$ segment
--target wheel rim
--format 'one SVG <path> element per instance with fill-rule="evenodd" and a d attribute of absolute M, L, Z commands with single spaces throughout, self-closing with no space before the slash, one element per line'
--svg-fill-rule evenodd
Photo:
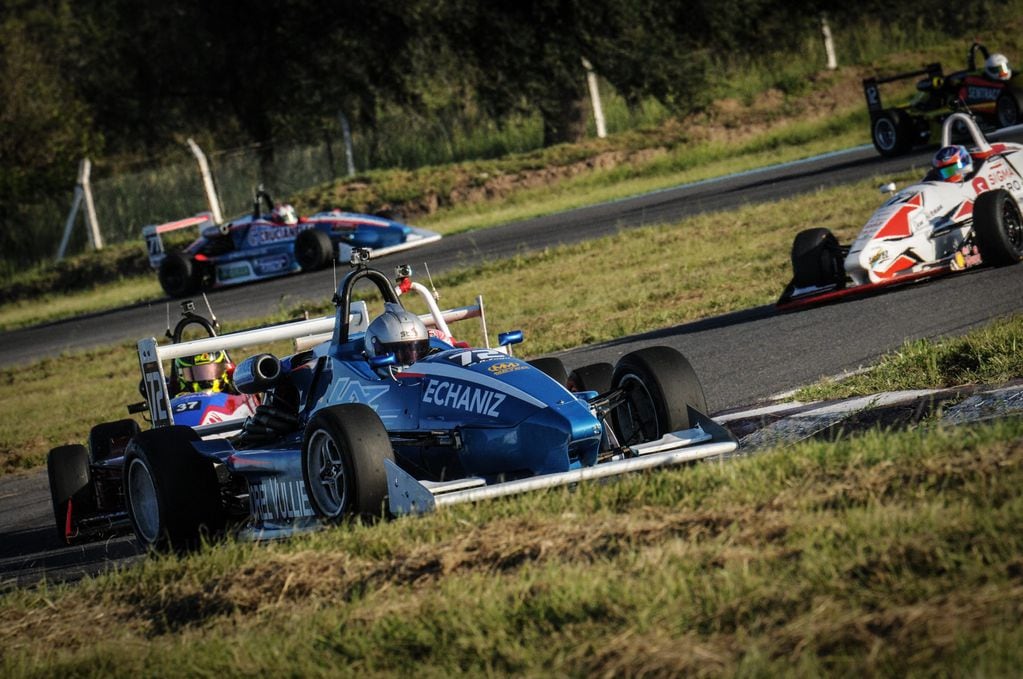
<path fill-rule="evenodd" d="M 1018 208 L 1012 200 L 1006 200 L 1003 206 L 1003 224 L 1006 236 L 1009 241 L 1018 252 L 1023 246 L 1023 218 Z"/>
<path fill-rule="evenodd" d="M 149 544 L 155 543 L 159 535 L 160 526 L 159 517 L 159 505 L 154 482 L 147 466 L 140 459 L 136 458 L 131 461 L 128 470 L 128 496 L 132 515 L 137 529 L 142 538 Z"/>
<path fill-rule="evenodd" d="M 317 429 L 310 438 L 306 460 L 308 477 L 310 481 L 310 490 L 319 509 L 329 517 L 339 516 L 348 504 L 347 476 L 342 452 L 333 437 L 325 430 Z"/>
<path fill-rule="evenodd" d="M 619 381 L 619 387 L 625 390 L 626 399 L 616 410 L 616 419 L 618 424 L 620 439 L 624 444 L 633 444 L 657 439 L 659 430 L 657 414 L 653 397 L 643 380 L 633 374 L 625 374 Z"/>
<path fill-rule="evenodd" d="M 889 150 L 895 147 L 896 133 L 895 127 L 891 120 L 887 118 L 883 118 L 878 120 L 875 124 L 874 132 L 878 145 L 885 150 Z"/>

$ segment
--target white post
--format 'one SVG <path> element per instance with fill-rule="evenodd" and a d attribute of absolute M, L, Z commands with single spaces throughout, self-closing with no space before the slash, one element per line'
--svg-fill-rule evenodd
<path fill-rule="evenodd" d="M 96 250 L 101 250 L 103 247 L 103 242 L 96 214 L 91 188 L 90 178 L 91 174 L 91 163 L 88 158 L 84 158 L 80 165 L 79 176 L 79 185 L 81 186 L 86 206 L 86 219 L 90 244 Z"/>
<path fill-rule="evenodd" d="M 62 239 L 57 252 L 56 259 L 58 261 L 62 260 L 65 255 L 72 228 L 83 198 L 84 193 L 80 185 L 76 184 L 74 191 L 73 203 L 66 222 Z"/>
<path fill-rule="evenodd" d="M 820 18 L 821 29 L 827 60 L 827 70 L 835 70 L 837 67 L 837 61 L 835 53 L 831 31 L 825 15 L 822 14 Z"/>
<path fill-rule="evenodd" d="M 598 86 L 597 77 L 590 62 L 584 57 L 581 62 L 587 73 L 587 83 L 592 104 L 594 115 L 597 134 L 598 138 L 605 138 L 607 135 L 605 121 Z"/>
<path fill-rule="evenodd" d="M 350 178 L 356 174 L 353 155 L 353 145 L 349 121 L 343 112 L 339 112 L 340 124 L 341 124 L 347 169 L 347 174 Z"/>
<path fill-rule="evenodd" d="M 190 149 L 195 156 L 198 162 L 207 199 L 214 221 L 218 225 L 223 223 L 223 220 L 219 198 L 217 196 L 207 158 L 201 149 L 192 138 L 188 138 L 187 143 Z"/>

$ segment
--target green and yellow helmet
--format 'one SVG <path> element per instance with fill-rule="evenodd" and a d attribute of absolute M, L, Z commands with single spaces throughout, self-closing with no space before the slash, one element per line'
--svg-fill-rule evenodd
<path fill-rule="evenodd" d="M 231 376 L 229 371 L 233 366 L 225 351 L 221 350 L 174 359 L 174 367 L 177 378 L 177 393 L 208 391 L 222 391 L 228 388 Z"/>

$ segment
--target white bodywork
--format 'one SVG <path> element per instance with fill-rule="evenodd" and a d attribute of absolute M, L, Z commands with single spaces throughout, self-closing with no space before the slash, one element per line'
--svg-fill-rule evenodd
<path fill-rule="evenodd" d="M 844 262 L 845 270 L 854 285 L 885 282 L 900 276 L 942 268 L 961 268 L 976 253 L 962 252 L 972 231 L 974 202 L 980 193 L 999 188 L 1006 190 L 1023 205 L 1023 181 L 1019 172 L 1023 167 L 1023 146 L 1012 143 L 989 144 L 971 117 L 957 112 L 944 121 L 941 146 L 952 144 L 952 129 L 968 131 L 974 143 L 968 147 L 974 159 L 974 173 L 961 182 L 923 181 L 898 191 L 875 212 L 854 242 Z"/>

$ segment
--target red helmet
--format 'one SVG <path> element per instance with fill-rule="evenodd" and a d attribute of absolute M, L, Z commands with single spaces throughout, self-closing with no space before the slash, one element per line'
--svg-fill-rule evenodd
<path fill-rule="evenodd" d="M 932 162 L 932 166 L 936 169 L 942 180 L 952 182 L 961 182 L 966 176 L 973 172 L 973 166 L 972 159 L 967 149 L 960 145 L 942 147 L 936 154 Z"/>

